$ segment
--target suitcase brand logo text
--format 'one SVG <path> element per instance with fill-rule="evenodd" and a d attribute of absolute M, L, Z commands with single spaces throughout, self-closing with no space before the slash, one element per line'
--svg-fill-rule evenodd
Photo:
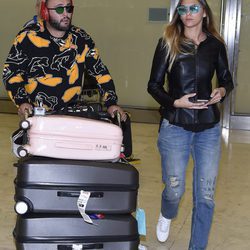
<path fill-rule="evenodd" d="M 101 151 L 111 151 L 111 146 L 110 145 L 96 144 L 96 150 Z"/>

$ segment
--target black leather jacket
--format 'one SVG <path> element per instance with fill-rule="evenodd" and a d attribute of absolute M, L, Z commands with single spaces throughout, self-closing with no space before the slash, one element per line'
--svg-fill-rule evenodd
<path fill-rule="evenodd" d="M 220 119 L 220 113 L 216 104 L 208 106 L 208 109 L 196 110 L 192 109 L 176 108 L 173 105 L 174 101 L 187 94 L 194 93 L 198 93 L 195 97 L 190 99 L 190 101 L 194 101 L 197 99 L 209 99 L 212 89 L 212 79 L 216 70 L 218 81 L 218 86 L 226 88 L 226 93 L 227 95 L 233 88 L 232 78 L 228 68 L 228 63 L 226 50 L 224 44 L 214 37 L 209 34 L 207 37 L 196 49 L 194 45 L 190 45 L 185 49 L 191 52 L 190 54 L 178 54 L 170 72 L 167 71 L 168 65 L 168 60 L 166 60 L 166 56 L 167 52 L 165 43 L 162 38 L 159 41 L 154 56 L 149 83 L 148 84 L 148 91 L 161 106 L 161 111 L 162 117 L 167 119 L 170 123 L 195 130 L 200 127 L 204 128 L 213 126 L 213 124 L 218 123 Z M 166 74 L 168 81 L 168 90 L 164 89 L 165 78 Z"/>

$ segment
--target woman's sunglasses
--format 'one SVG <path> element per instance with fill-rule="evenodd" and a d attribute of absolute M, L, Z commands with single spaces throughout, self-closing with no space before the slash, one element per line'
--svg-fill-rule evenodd
<path fill-rule="evenodd" d="M 49 10 L 55 10 L 57 14 L 62 14 L 64 13 L 64 9 L 66 9 L 66 12 L 69 13 L 73 13 L 74 7 L 75 6 L 70 5 L 68 6 L 61 6 L 54 8 L 46 8 Z"/>
<path fill-rule="evenodd" d="M 193 14 L 195 14 L 199 12 L 201 8 L 201 6 L 197 4 L 193 4 L 195 5 L 186 6 L 188 5 L 181 5 L 178 7 L 177 8 L 178 13 L 180 16 L 185 15 L 188 13 Z"/>

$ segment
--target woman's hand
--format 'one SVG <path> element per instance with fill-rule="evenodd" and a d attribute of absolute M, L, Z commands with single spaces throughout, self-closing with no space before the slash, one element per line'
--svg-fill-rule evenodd
<path fill-rule="evenodd" d="M 189 98 L 193 97 L 197 94 L 196 93 L 193 93 L 185 95 L 179 99 L 175 100 L 174 105 L 175 108 L 179 108 L 194 109 L 207 109 L 207 107 L 206 102 L 201 102 L 197 103 L 191 102 L 190 103 Z"/>
<path fill-rule="evenodd" d="M 211 98 L 207 104 L 208 105 L 214 104 L 220 102 L 222 98 L 226 95 L 226 91 L 224 87 L 219 87 L 221 88 L 215 88 L 212 92 L 210 96 Z"/>

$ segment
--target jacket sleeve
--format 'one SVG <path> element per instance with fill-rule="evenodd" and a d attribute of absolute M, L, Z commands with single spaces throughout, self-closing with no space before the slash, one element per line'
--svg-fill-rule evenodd
<path fill-rule="evenodd" d="M 174 99 L 170 97 L 168 93 L 164 88 L 165 78 L 168 61 L 166 57 L 167 57 L 167 53 L 166 44 L 161 37 L 158 42 L 153 59 L 150 77 L 148 84 L 147 90 L 149 94 L 151 94 L 154 99 L 162 106 L 173 106 L 174 100 Z"/>
<path fill-rule="evenodd" d="M 115 86 L 110 74 L 107 68 L 102 61 L 99 55 L 98 50 L 95 46 L 95 44 L 91 38 L 88 42 L 89 50 L 86 56 L 86 60 L 85 63 L 88 74 L 96 79 L 99 90 L 100 93 L 103 98 L 106 107 L 108 107 L 112 105 L 116 105 L 118 100 L 115 89 Z"/>
<path fill-rule="evenodd" d="M 3 82 L 10 98 L 14 102 L 17 107 L 24 103 L 29 103 L 29 96 L 24 88 L 27 83 L 25 75 L 26 70 L 29 60 L 25 52 L 25 46 L 24 42 L 26 33 L 21 31 L 16 37 L 14 41 L 13 45 L 9 53 L 6 61 L 4 65 L 3 76 Z"/>
<path fill-rule="evenodd" d="M 229 70 L 227 54 L 226 49 L 224 44 L 221 44 L 221 47 L 219 52 L 217 65 L 216 70 L 216 72 L 218 80 L 219 87 L 224 87 L 226 90 L 226 96 L 231 92 L 234 87 L 231 74 Z"/>

